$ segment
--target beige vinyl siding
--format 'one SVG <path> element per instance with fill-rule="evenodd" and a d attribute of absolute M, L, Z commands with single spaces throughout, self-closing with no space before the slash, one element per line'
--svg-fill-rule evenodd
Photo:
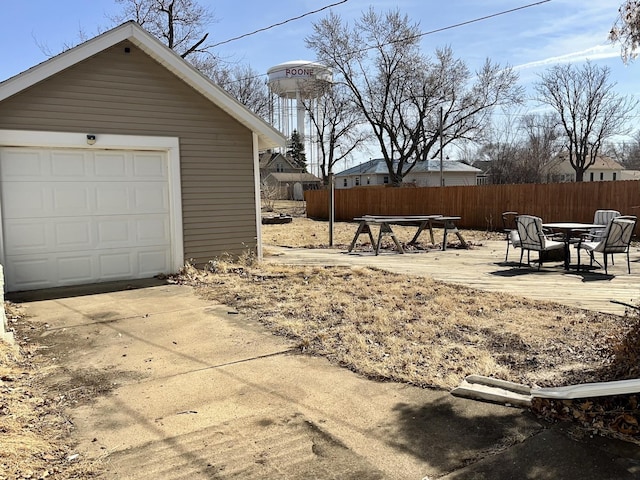
<path fill-rule="evenodd" d="M 56 75 L 0 103 L 0 129 L 33 130 L 71 132 L 180 137 L 181 177 L 185 259 L 203 263 L 223 253 L 237 254 L 256 245 L 256 228 L 252 146 L 252 135 L 250 131 L 131 44 L 123 42 Z M 130 47 L 130 53 L 124 53 L 125 46 Z"/>

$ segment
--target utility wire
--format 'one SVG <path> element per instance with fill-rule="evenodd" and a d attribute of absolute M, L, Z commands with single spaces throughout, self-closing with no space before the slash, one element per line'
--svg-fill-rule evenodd
<path fill-rule="evenodd" d="M 355 51 L 345 53 L 344 55 L 359 53 L 393 44 L 399 42 L 418 38 L 448 30 L 500 16 L 537 6 L 550 2 L 552 0 L 542 0 L 540 1 L 503 11 L 466 21 L 425 32 L 422 32 L 413 36 L 402 39 L 395 40 L 381 45 L 369 46 L 363 48 Z M 235 83 L 262 77 L 267 76 L 267 74 L 259 74 L 257 75 L 235 80 L 230 83 Z M 306 15 L 320 11 L 345 2 L 348 0 L 346 0 L 324 7 L 318 11 L 308 13 L 296 18 L 301 18 Z M 250 34 L 241 36 L 213 45 L 214 47 L 234 40 L 238 38 L 242 38 Z M 292 20 L 292 19 L 274 25 L 251 33 L 252 34 L 285 23 Z M 311 61 L 309 64 L 315 63 Z"/>
<path fill-rule="evenodd" d="M 474 19 L 443 27 L 434 30 L 423 32 L 413 35 L 378 45 L 371 45 L 364 47 L 361 49 L 346 53 L 345 55 L 355 54 L 379 48 L 396 43 L 399 43 L 412 40 L 444 31 L 457 28 L 471 24 L 487 20 L 493 18 L 544 4 L 549 2 L 552 0 L 542 0 L 537 2 L 506 10 Z"/>
<path fill-rule="evenodd" d="M 416 38 L 456 28 L 470 24 L 482 21 L 496 17 L 508 14 L 521 10 L 544 4 L 549 2 L 552 0 L 542 0 L 537 2 L 492 14 L 445 27 L 440 28 L 430 31 L 421 33 L 409 38 L 409 39 Z"/>
<path fill-rule="evenodd" d="M 288 19 L 268 26 L 227 40 L 211 45 L 212 48 L 238 40 L 271 29 L 300 19 L 313 14 L 318 13 L 322 11 L 330 8 L 347 2 L 349 0 L 341 0 L 341 1 L 328 5 L 316 10 L 307 12 L 301 15 L 294 17 Z"/>

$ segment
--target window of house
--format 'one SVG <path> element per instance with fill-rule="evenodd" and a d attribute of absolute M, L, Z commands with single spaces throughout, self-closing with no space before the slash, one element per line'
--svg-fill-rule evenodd
<path fill-rule="evenodd" d="M 355 177 L 355 185 L 358 186 L 360 185 L 360 179 L 359 177 Z"/>
<path fill-rule="evenodd" d="M 600 172 L 600 181 L 604 180 L 604 172 Z"/>
<path fill-rule="evenodd" d="M 281 163 L 277 163 L 276 166 L 276 172 L 284 172 L 284 165 Z"/>
<path fill-rule="evenodd" d="M 344 178 L 343 182 L 343 186 L 346 187 L 348 186 L 348 182 L 347 178 Z"/>
<path fill-rule="evenodd" d="M 384 184 L 388 184 L 389 182 L 389 176 L 384 176 L 383 178 L 383 182 Z"/>
<path fill-rule="evenodd" d="M 617 172 L 613 172 L 612 175 L 612 180 L 614 180 L 614 182 L 617 178 Z"/>
<path fill-rule="evenodd" d="M 367 177 L 367 185 L 370 185 L 370 177 Z"/>
<path fill-rule="evenodd" d="M 592 172 L 590 172 L 590 181 L 594 181 L 594 173 Z"/>

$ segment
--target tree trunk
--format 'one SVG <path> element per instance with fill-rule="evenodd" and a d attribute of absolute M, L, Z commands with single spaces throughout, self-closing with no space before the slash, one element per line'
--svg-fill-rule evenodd
<path fill-rule="evenodd" d="M 390 185 L 394 187 L 399 187 L 402 185 L 403 177 L 402 175 L 398 175 L 397 172 L 389 172 L 390 174 Z"/>
<path fill-rule="evenodd" d="M 575 172 L 576 172 L 576 176 L 575 181 L 578 182 L 583 182 L 585 170 L 583 169 L 576 169 Z"/>

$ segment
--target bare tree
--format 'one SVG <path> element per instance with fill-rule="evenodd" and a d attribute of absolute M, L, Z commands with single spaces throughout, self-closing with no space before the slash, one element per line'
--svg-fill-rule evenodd
<path fill-rule="evenodd" d="M 319 161 L 323 183 L 328 184 L 328 177 L 337 163 L 346 159 L 369 139 L 370 135 L 362 129 L 364 118 L 361 111 L 353 101 L 345 85 L 334 85 L 326 84 L 315 86 L 314 94 L 302 99 L 314 130 L 320 155 Z M 310 97 L 318 97 L 317 101 Z"/>
<path fill-rule="evenodd" d="M 212 47 L 206 43 L 208 36 L 206 28 L 215 21 L 213 13 L 193 0 L 114 0 L 123 6 L 123 11 L 119 14 L 111 17 L 112 22 L 121 23 L 128 20 L 134 20 L 150 33 L 159 39 L 183 58 L 204 55 L 215 58 L 211 51 Z"/>
<path fill-rule="evenodd" d="M 508 184 L 523 183 L 520 160 L 519 135 L 517 118 L 513 113 L 504 111 L 506 115 L 499 124 L 494 123 L 486 132 L 485 140 L 477 152 L 475 166 L 481 168 L 487 176 L 488 182 L 494 184 Z"/>
<path fill-rule="evenodd" d="M 631 141 L 617 142 L 608 142 L 604 147 L 604 153 L 621 164 L 627 169 L 634 170 L 640 170 L 640 131 L 636 131 L 631 137 L 632 137 Z"/>
<path fill-rule="evenodd" d="M 529 114 L 523 116 L 519 123 L 520 134 L 523 141 L 519 147 L 519 158 L 522 165 L 522 183 L 537 183 L 545 180 L 545 173 L 550 162 L 561 152 L 561 133 L 559 124 L 553 115 L 549 114 L 537 115 Z"/>
<path fill-rule="evenodd" d="M 487 135 L 487 142 L 482 145 L 478 153 L 479 167 L 484 167 L 490 182 L 496 184 L 515 184 L 544 182 L 548 172 L 547 165 L 558 155 L 561 145 L 559 141 L 560 133 L 559 126 L 552 115 L 548 114 L 540 115 L 505 111 L 505 116 L 500 124 L 494 125 Z"/>
<path fill-rule="evenodd" d="M 640 131 L 636 131 L 636 132 L 633 136 L 633 140 L 629 145 L 629 149 L 627 154 L 623 162 L 626 168 L 631 169 L 640 169 Z"/>
<path fill-rule="evenodd" d="M 248 65 L 238 65 L 231 67 L 225 67 L 221 65 L 216 65 L 218 66 L 210 71 L 206 71 L 204 66 L 200 67 L 210 78 L 241 103 L 257 115 L 266 120 L 269 118 L 269 96 L 267 87 L 259 74 Z"/>
<path fill-rule="evenodd" d="M 380 15 L 371 8 L 352 27 L 333 12 L 314 25 L 314 33 L 305 39 L 307 46 L 315 51 L 319 60 L 328 64 L 351 92 L 354 101 L 361 110 L 379 145 L 389 171 L 391 184 L 399 185 L 405 175 L 413 169 L 417 161 L 423 161 L 440 153 L 440 137 L 444 146 L 458 139 L 473 138 L 481 133 L 492 107 L 508 102 L 520 102 L 522 90 L 515 85 L 518 76 L 509 68 L 502 68 L 489 62 L 476 74 L 475 81 L 470 87 L 471 74 L 463 61 L 456 59 L 449 48 L 438 50 L 434 60 L 424 57 L 419 48 L 420 31 L 417 23 L 411 23 L 407 17 L 394 10 Z M 442 129 L 440 121 L 440 106 L 443 112 Z"/>
<path fill-rule="evenodd" d="M 624 62 L 627 63 L 637 57 L 637 51 L 640 46 L 640 1 L 636 0 L 625 0 L 618 10 L 618 16 L 609 34 L 609 40 L 615 43 L 620 43 L 621 47 L 621 55 Z"/>
<path fill-rule="evenodd" d="M 115 0 L 124 7 L 122 12 L 110 18 L 115 24 L 128 20 L 134 20 L 169 47 L 218 84 L 241 103 L 262 118 L 268 118 L 268 95 L 266 87 L 257 73 L 247 65 L 230 65 L 222 60 L 214 53 L 212 44 L 207 43 L 208 34 L 207 28 L 217 20 L 211 11 L 194 0 Z"/>
<path fill-rule="evenodd" d="M 615 135 L 624 135 L 630 131 L 625 125 L 630 114 L 637 107 L 637 102 L 628 97 L 617 94 L 614 90 L 615 84 L 609 81 L 610 70 L 606 67 L 599 67 L 587 61 L 582 67 L 569 64 L 553 66 L 540 76 L 540 80 L 535 85 L 538 100 L 553 109 L 564 132 L 564 146 L 568 152 L 568 159 L 576 174 L 576 181 L 583 181 L 584 172 L 593 165 L 600 150 L 606 140 Z"/>
<path fill-rule="evenodd" d="M 205 43 L 209 35 L 205 29 L 216 20 L 211 11 L 198 4 L 196 0 L 114 0 L 122 6 L 121 13 L 106 16 L 114 26 L 130 20 L 135 21 L 145 29 L 182 57 L 193 63 L 197 60 L 202 65 L 209 63 L 209 69 L 218 61 L 212 50 L 212 45 Z M 70 49 L 79 43 L 88 40 L 89 36 L 81 26 L 78 31 L 77 40 L 73 42 L 64 42 L 63 51 Z M 37 46 L 48 56 L 53 56 L 57 54 L 36 39 Z"/>

